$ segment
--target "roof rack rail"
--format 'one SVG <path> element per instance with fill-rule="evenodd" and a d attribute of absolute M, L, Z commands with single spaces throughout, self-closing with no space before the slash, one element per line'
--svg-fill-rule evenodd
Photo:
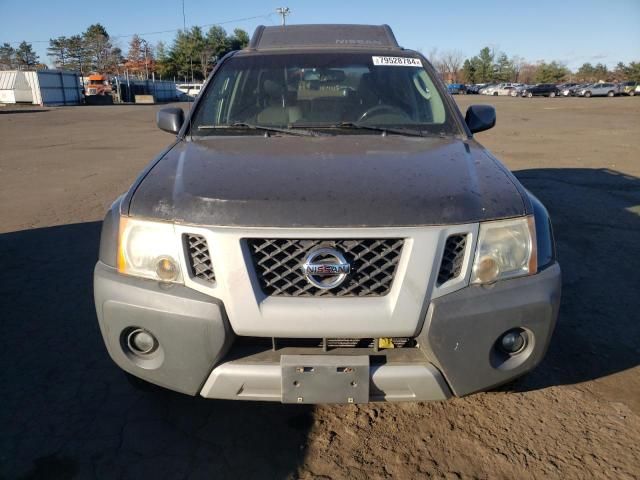
<path fill-rule="evenodd" d="M 257 27 L 247 48 L 255 50 L 287 48 L 330 47 L 343 47 L 347 48 L 372 47 L 387 49 L 401 49 L 389 25 L 319 24 L 300 24 L 302 25 L 268 26 L 261 25 Z"/>

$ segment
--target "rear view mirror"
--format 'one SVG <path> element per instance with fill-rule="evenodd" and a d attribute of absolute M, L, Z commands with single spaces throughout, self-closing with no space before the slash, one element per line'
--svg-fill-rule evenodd
<path fill-rule="evenodd" d="M 164 108 L 157 112 L 156 121 L 158 128 L 169 133 L 177 134 L 180 130 L 184 121 L 184 113 L 181 108 L 171 107 Z"/>
<path fill-rule="evenodd" d="M 494 107 L 487 105 L 471 105 L 467 110 L 465 117 L 465 121 L 471 132 L 474 133 L 481 132 L 493 128 L 496 122 L 496 113 Z"/>

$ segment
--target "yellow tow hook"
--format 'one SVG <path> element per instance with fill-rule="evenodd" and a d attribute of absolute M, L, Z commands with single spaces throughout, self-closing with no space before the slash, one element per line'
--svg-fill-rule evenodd
<path fill-rule="evenodd" d="M 393 343 L 392 338 L 379 338 L 378 341 L 378 348 L 380 349 L 384 349 L 395 348 L 395 346 Z"/>

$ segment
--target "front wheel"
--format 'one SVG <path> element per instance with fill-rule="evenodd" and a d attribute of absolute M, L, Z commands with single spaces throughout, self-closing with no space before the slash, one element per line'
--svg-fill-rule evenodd
<path fill-rule="evenodd" d="M 585 92 L 584 96 L 588 98 L 591 97 L 591 93 L 592 92 L 588 91 L 586 92 Z"/>
<path fill-rule="evenodd" d="M 633 90 L 629 92 L 629 96 L 631 96 L 631 97 L 635 95 L 635 90 L 634 92 Z"/>
<path fill-rule="evenodd" d="M 533 95 L 530 91 L 528 94 L 527 92 L 527 97 L 530 98 L 534 97 L 533 96 Z"/>
<path fill-rule="evenodd" d="M 494 96 L 498 96 L 499 95 L 498 92 L 494 92 L 493 95 Z"/>
<path fill-rule="evenodd" d="M 556 95 L 556 93 L 555 92 L 551 92 L 549 95 L 550 98 L 554 98 Z"/>
<path fill-rule="evenodd" d="M 608 97 L 614 97 L 614 93 L 613 91 L 609 91 L 607 94 Z"/>

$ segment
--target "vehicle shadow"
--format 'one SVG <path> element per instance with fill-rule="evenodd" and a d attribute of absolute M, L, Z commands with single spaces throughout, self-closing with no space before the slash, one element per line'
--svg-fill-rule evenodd
<path fill-rule="evenodd" d="M 92 295 L 92 272 L 98 253 L 100 222 L 86 223 L 0 234 L 0 309 L 2 316 L 0 323 L 0 365 L 0 478 L 199 478 L 286 478 L 293 475 L 305 456 L 307 436 L 313 422 L 313 409 L 307 406 L 217 401 L 190 397 L 158 388 L 140 392 L 133 388 L 108 356 L 98 330 Z"/>
<path fill-rule="evenodd" d="M 640 364 L 640 194 L 640 179 L 609 169 L 533 169 L 514 172 L 518 179 L 547 206 L 553 222 L 563 276 L 562 300 L 558 322 L 547 356 L 538 368 L 512 385 L 512 389 L 524 391 L 555 385 L 578 383 L 603 377 L 635 367 Z"/>

